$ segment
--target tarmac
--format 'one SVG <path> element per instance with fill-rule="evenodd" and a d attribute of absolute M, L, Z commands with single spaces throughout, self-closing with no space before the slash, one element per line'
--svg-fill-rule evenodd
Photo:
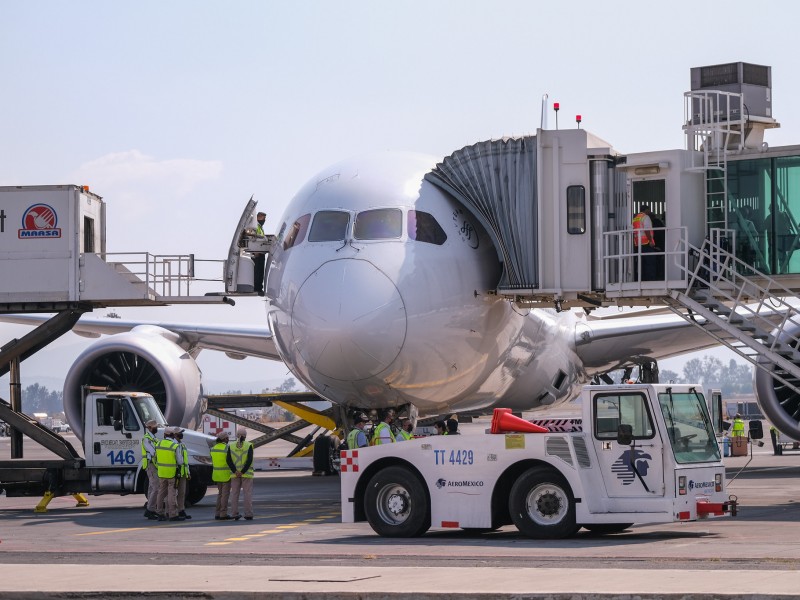
<path fill-rule="evenodd" d="M 584 531 L 569 540 L 547 541 L 524 539 L 512 526 L 486 534 L 458 530 L 434 531 L 409 541 L 376 537 L 367 523 L 345 524 L 340 522 L 338 477 L 312 477 L 306 472 L 264 472 L 256 476 L 256 520 L 221 523 L 213 520 L 214 491 L 190 511 L 195 519 L 180 523 L 159 523 L 142 519 L 141 496 L 90 496 L 90 508 L 77 509 L 71 498 L 55 498 L 47 514 L 32 514 L 36 499 L 0 497 L 0 600 L 52 598 L 181 598 L 350 599 L 448 599 L 452 598 L 509 599 L 764 599 L 800 598 L 800 509 L 796 501 L 800 471 L 800 451 L 772 457 L 771 447 L 755 448 L 753 457 L 727 457 L 728 491 L 738 496 L 742 507 L 739 517 L 688 523 L 638 525 L 621 534 L 599 537 Z"/>

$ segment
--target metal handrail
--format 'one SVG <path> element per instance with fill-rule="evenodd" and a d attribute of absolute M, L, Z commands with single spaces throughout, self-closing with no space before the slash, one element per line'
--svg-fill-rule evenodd
<path fill-rule="evenodd" d="M 145 285 L 146 289 L 155 294 L 167 297 L 187 297 L 191 295 L 191 284 L 198 282 L 215 282 L 223 283 L 223 267 L 225 260 L 196 259 L 193 254 L 184 255 L 174 254 L 155 255 L 147 252 L 118 252 L 98 254 L 99 257 L 113 267 L 122 269 Z M 196 277 L 196 263 L 213 263 L 220 265 L 217 277 Z"/>

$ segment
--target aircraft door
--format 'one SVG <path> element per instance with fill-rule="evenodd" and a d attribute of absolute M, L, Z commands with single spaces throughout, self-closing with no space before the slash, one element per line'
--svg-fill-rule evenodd
<path fill-rule="evenodd" d="M 246 229 L 253 224 L 253 215 L 257 202 L 251 197 L 243 211 L 233 235 L 224 269 L 224 277 L 226 294 L 254 292 L 254 264 L 252 258 L 242 252 L 242 243 Z"/>
<path fill-rule="evenodd" d="M 663 445 L 653 419 L 645 393 L 641 391 L 621 392 L 598 392 L 593 395 L 593 440 L 608 497 L 624 498 L 647 497 L 664 497 Z M 630 444 L 624 443 L 618 437 L 620 425 L 629 426 L 631 435 Z"/>

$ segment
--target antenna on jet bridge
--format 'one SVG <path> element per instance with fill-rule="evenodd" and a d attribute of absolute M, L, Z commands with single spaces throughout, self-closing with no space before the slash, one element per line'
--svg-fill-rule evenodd
<path fill-rule="evenodd" d="M 547 130 L 548 126 L 547 109 L 549 95 L 546 92 L 542 97 L 541 115 L 540 122 L 540 129 Z"/>

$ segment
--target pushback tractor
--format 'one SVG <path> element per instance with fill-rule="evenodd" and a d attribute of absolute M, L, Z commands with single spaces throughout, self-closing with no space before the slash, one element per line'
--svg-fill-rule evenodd
<path fill-rule="evenodd" d="M 567 538 L 583 527 L 598 534 L 620 532 L 636 523 L 677 522 L 736 515 L 736 499 L 725 493 L 725 471 L 701 387 L 686 385 L 631 384 L 623 385 L 586 386 L 572 405 L 581 418 L 526 421 L 501 408 L 495 412 L 491 430 L 484 435 L 431 436 L 403 442 L 342 451 L 341 468 L 342 522 L 368 522 L 377 534 L 389 537 L 412 537 L 421 535 L 433 527 L 490 530 L 513 523 L 525 536 L 548 539 Z"/>

